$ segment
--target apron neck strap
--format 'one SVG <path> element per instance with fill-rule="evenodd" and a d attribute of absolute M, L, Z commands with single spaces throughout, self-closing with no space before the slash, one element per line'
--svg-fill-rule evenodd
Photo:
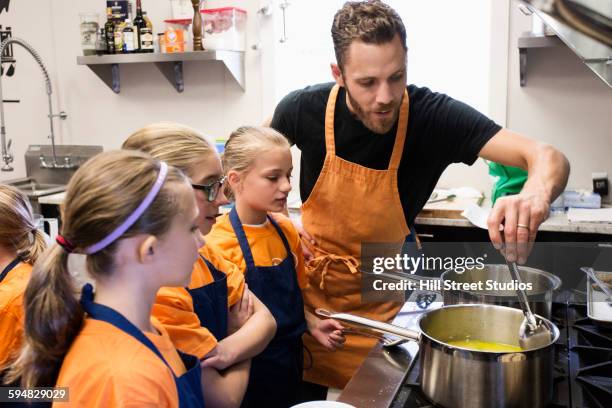
<path fill-rule="evenodd" d="M 231 211 L 229 216 L 231 224 L 236 235 L 244 257 L 246 265 L 247 270 L 256 268 L 255 266 L 251 250 L 241 221 L 237 213 L 236 207 L 234 206 Z"/>
<path fill-rule="evenodd" d="M 393 150 L 389 164 L 388 170 L 398 170 L 403 153 L 405 140 L 407 131 L 409 112 L 409 95 L 405 89 L 400 108 L 398 118 L 398 123 Z M 336 155 L 335 146 L 334 122 L 336 102 L 340 87 L 337 83 L 332 88 L 328 97 L 325 115 L 325 141 L 327 154 L 332 156 Z"/>
<path fill-rule="evenodd" d="M 18 257 L 12 261 L 4 268 L 0 274 L 0 282 L 2 282 L 11 270 L 13 270 L 21 261 L 22 260 Z"/>
<path fill-rule="evenodd" d="M 244 257 L 247 268 L 247 270 L 252 269 L 256 267 L 252 253 L 241 221 L 237 213 L 235 205 L 231 210 L 229 218 L 236 235 Z M 273 219 L 268 215 L 267 217 L 278 233 L 282 241 L 287 253 L 287 257 L 290 258 L 293 264 L 293 258 L 291 249 L 285 236 L 281 229 Z"/>
<path fill-rule="evenodd" d="M 89 283 L 83 286 L 80 301 L 81 305 L 90 318 L 106 322 L 114 326 L 118 329 L 130 335 L 154 353 L 169 367 L 172 374 L 176 377 L 171 367 L 157 348 L 149 338 L 138 328 L 126 318 L 114 309 L 104 305 L 93 302 L 93 286 Z"/>
<path fill-rule="evenodd" d="M 335 156 L 334 126 L 334 121 L 335 107 L 338 93 L 340 88 L 338 84 L 335 84 L 332 88 L 328 98 L 327 103 L 325 115 L 325 137 L 326 151 L 328 155 Z"/>
<path fill-rule="evenodd" d="M 215 281 L 221 280 L 225 278 L 226 278 L 226 274 L 220 271 L 208 260 L 202 255 L 200 253 L 200 258 L 204 261 L 212 275 Z"/>
<path fill-rule="evenodd" d="M 405 140 L 406 138 L 408 124 L 409 110 L 409 97 L 406 89 L 400 106 L 397 129 L 393 150 L 389 164 L 389 170 L 398 170 L 403 153 Z"/>

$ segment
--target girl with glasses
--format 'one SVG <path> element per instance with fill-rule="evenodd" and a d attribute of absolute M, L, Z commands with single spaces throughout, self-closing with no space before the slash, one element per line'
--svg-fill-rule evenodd
<path fill-rule="evenodd" d="M 276 324 L 270 312 L 248 288 L 241 273 L 236 266 L 223 258 L 222 254 L 205 244 L 199 251 L 199 257 L 194 265 L 189 284 L 184 287 L 162 288 L 159 292 L 152 312 L 164 325 L 178 349 L 195 355 L 203 361 L 203 384 L 208 406 L 239 406 L 247 386 L 251 358 L 263 350 L 275 334 Z M 197 222 L 201 234 L 207 234 L 219 215 L 219 207 L 228 202 L 222 190 L 224 178 L 220 159 L 213 146 L 192 128 L 174 123 L 167 122 L 149 125 L 135 132 L 123 143 L 123 148 L 143 151 L 180 169 L 189 177 L 199 211 Z"/>
<path fill-rule="evenodd" d="M 55 402 L 53 406 L 106 407 L 146 406 L 165 407 L 204 407 L 199 359 L 176 351 L 164 327 L 150 314 L 159 287 L 186 285 L 202 242 L 197 225 L 198 211 L 189 181 L 179 170 L 140 152 L 116 151 L 98 154 L 80 167 L 70 180 L 61 209 L 63 225 L 56 241 L 37 261 L 25 293 L 25 344 L 18 359 L 10 372 L 11 378 L 21 378 L 22 387 L 68 387 L 69 403 Z M 85 256 L 87 273 L 94 283 L 83 286 L 79 300 L 75 297 L 76 281 L 69 269 L 69 256 Z"/>
<path fill-rule="evenodd" d="M 292 169 L 292 161 L 289 143 L 285 137 L 271 128 L 257 127 L 241 127 L 232 133 L 225 146 L 223 165 L 231 192 L 235 200 L 235 206 L 229 214 L 220 217 L 207 238 L 207 244 L 221 249 L 226 257 L 239 266 L 250 288 L 264 303 L 275 317 L 278 326 L 276 335 L 264 352 L 253 359 L 249 384 L 243 405 L 247 407 L 287 407 L 299 402 L 303 363 L 302 336 L 307 329 L 326 349 L 333 350 L 343 345 L 342 325 L 332 319 L 320 320 L 309 312 L 305 313 L 301 290 L 306 287 L 304 261 L 299 234 L 289 219 L 284 217 L 277 222 L 268 213 L 283 211 L 286 207 Z"/>

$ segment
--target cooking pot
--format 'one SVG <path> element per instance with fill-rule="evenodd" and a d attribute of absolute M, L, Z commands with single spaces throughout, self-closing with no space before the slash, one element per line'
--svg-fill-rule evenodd
<path fill-rule="evenodd" d="M 518 266 L 519 274 L 523 283 L 531 285 L 531 289 L 525 291 L 529 301 L 529 305 L 533 313 L 549 319 L 551 318 L 553 292 L 559 288 L 562 282 L 560 278 L 548 272 L 533 268 L 522 266 Z M 474 291 L 466 290 L 442 290 L 444 305 L 465 304 L 496 304 L 521 309 L 515 289 L 487 289 Z M 489 264 L 481 268 L 471 268 L 460 274 L 455 270 L 447 270 L 440 277 L 443 283 L 447 281 L 462 283 L 493 281 L 500 285 L 512 282 L 512 277 L 506 264 Z"/>
<path fill-rule="evenodd" d="M 344 313 L 332 313 L 318 308 L 316 313 L 345 323 L 381 333 L 387 333 L 419 343 L 421 363 L 421 386 L 424 393 L 434 404 L 447 408 L 506 407 L 544 407 L 552 400 L 553 386 L 554 343 L 559 338 L 559 330 L 553 323 L 539 316 L 538 320 L 550 329 L 550 343 L 542 347 L 515 352 L 476 351 L 447 343 L 470 339 L 515 346 L 519 346 L 519 329 L 524 317 L 521 310 L 497 305 L 465 305 L 447 306 L 423 313 L 418 322 L 419 332 L 393 325 Z"/>

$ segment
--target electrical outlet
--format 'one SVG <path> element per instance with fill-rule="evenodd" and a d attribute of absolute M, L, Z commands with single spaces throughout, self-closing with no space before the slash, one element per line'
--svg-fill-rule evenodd
<path fill-rule="evenodd" d="M 608 174 L 604 172 L 598 172 L 596 173 L 592 173 L 593 187 L 593 192 L 598 194 L 603 197 L 607 196 L 609 192 L 609 185 Z"/>

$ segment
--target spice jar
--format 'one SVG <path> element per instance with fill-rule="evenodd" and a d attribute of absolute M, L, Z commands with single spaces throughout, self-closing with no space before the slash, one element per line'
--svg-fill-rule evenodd
<path fill-rule="evenodd" d="M 99 55 L 107 54 L 107 46 L 105 30 L 104 28 L 100 28 L 99 32 L 97 33 L 95 51 L 96 49 L 96 54 Z"/>

